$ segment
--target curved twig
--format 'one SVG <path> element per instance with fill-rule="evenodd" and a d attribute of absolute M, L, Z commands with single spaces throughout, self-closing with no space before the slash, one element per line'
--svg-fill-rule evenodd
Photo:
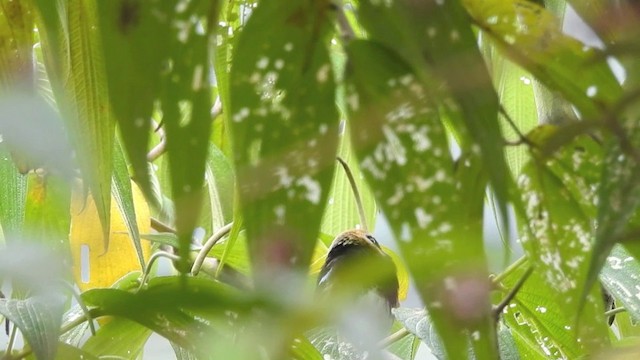
<path fill-rule="evenodd" d="M 350 169 L 349 165 L 340 157 L 338 155 L 337 160 L 342 166 L 349 181 L 354 195 L 358 210 L 361 224 L 362 230 L 368 231 L 367 222 L 363 205 L 361 196 L 355 181 L 353 174 Z"/>
<path fill-rule="evenodd" d="M 233 221 L 221 228 L 208 239 L 198 253 L 191 270 L 191 275 L 196 276 L 199 272 L 201 267 L 209 252 L 217 242 L 230 232 L 233 224 Z"/>
<path fill-rule="evenodd" d="M 138 291 L 139 291 L 143 288 L 147 281 L 153 265 L 160 258 L 167 258 L 173 261 L 179 261 L 180 257 L 176 255 L 164 251 L 160 251 L 153 254 L 150 258 L 142 278 Z"/>

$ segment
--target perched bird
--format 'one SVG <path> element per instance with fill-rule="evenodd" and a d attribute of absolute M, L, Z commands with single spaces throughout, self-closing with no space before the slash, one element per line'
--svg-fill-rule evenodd
<path fill-rule="evenodd" d="M 325 262 L 319 274 L 317 285 L 318 290 L 325 299 L 341 301 L 367 313 L 371 316 L 378 317 L 389 326 L 392 322 L 391 309 L 399 306 L 398 295 L 399 286 L 394 262 L 382 249 L 377 241 L 373 236 L 362 230 L 349 230 L 338 235 L 332 242 Z"/>

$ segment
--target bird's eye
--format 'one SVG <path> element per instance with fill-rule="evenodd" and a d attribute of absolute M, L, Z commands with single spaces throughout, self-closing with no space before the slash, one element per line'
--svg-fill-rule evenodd
<path fill-rule="evenodd" d="M 371 235 L 366 235 L 367 239 L 372 243 L 377 246 L 379 247 L 379 245 L 376 239 Z"/>

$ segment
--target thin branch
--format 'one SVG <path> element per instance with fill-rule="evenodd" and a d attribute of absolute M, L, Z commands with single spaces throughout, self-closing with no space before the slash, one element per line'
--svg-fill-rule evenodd
<path fill-rule="evenodd" d="M 511 142 L 505 141 L 507 145 L 518 145 L 525 144 L 531 147 L 535 146 L 520 130 L 515 123 L 511 117 L 507 112 L 501 104 L 498 110 L 504 117 L 510 126 L 515 132 L 519 139 L 515 142 Z"/>
<path fill-rule="evenodd" d="M 493 312 L 494 318 L 497 322 L 500 315 L 504 309 L 513 299 L 519 291 L 529 277 L 533 273 L 533 268 L 531 265 L 526 271 L 524 275 L 522 276 L 511 290 L 506 296 L 499 304 L 494 307 Z"/>
<path fill-rule="evenodd" d="M 211 110 L 211 118 L 214 119 L 218 117 L 223 112 L 221 100 L 220 96 L 217 96 L 214 102 L 214 104 Z"/>
<path fill-rule="evenodd" d="M 143 288 L 147 281 L 153 265 L 160 258 L 167 258 L 173 261 L 179 261 L 180 257 L 176 255 L 164 251 L 160 251 L 155 253 L 150 257 L 149 261 L 142 278 L 138 290 L 139 292 Z"/>
<path fill-rule="evenodd" d="M 177 230 L 171 227 L 152 217 L 151 220 L 151 228 L 159 232 L 166 232 L 176 234 Z"/>
<path fill-rule="evenodd" d="M 617 308 L 607 311 L 604 314 L 606 319 L 607 318 L 614 315 L 615 315 L 619 313 L 625 312 L 628 310 L 624 307 L 617 307 Z"/>
<path fill-rule="evenodd" d="M 199 272 L 201 267 L 209 252 L 217 242 L 230 232 L 233 224 L 233 222 L 226 225 L 221 228 L 208 239 L 200 250 L 195 260 L 191 270 L 191 275 L 196 276 Z"/>
<path fill-rule="evenodd" d="M 526 254 L 518 259 L 502 272 L 491 279 L 494 284 L 497 284 L 501 282 L 509 273 L 523 264 L 527 262 L 528 258 L 527 260 Z"/>
<path fill-rule="evenodd" d="M 85 304 L 80 295 L 76 290 L 76 288 L 69 283 L 65 281 L 61 281 L 63 285 L 67 288 L 80 307 L 84 315 L 88 320 L 88 323 L 91 334 L 94 336 L 96 335 L 96 330 L 92 319 L 90 315 L 90 311 Z"/>
<path fill-rule="evenodd" d="M 367 221 L 362 201 L 362 199 L 353 175 L 348 165 L 342 158 L 338 156 L 337 159 L 342 166 L 349 181 L 354 195 L 358 210 L 361 224 L 363 230 L 368 231 Z"/>
<path fill-rule="evenodd" d="M 159 158 L 159 157 L 165 153 L 166 149 L 166 138 L 163 137 L 159 143 L 152 149 L 151 149 L 147 155 L 147 160 L 148 162 L 152 162 Z"/>
<path fill-rule="evenodd" d="M 378 347 L 382 349 L 383 348 L 385 348 L 409 335 L 411 333 L 404 327 L 399 330 L 385 338 L 378 343 Z"/>
<path fill-rule="evenodd" d="M 5 350 L 5 354 L 6 354 L 10 357 L 11 352 L 12 352 L 15 341 L 17 334 L 17 325 L 13 324 L 6 349 Z"/>
<path fill-rule="evenodd" d="M 344 5 L 333 4 L 334 8 L 336 11 L 336 17 L 339 29 L 341 30 L 341 37 L 343 44 L 346 44 L 352 40 L 356 37 L 355 33 L 344 11 Z"/>

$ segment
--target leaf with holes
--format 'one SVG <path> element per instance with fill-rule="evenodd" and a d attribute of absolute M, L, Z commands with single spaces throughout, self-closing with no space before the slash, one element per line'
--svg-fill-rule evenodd
<path fill-rule="evenodd" d="M 604 286 L 615 298 L 621 304 L 616 304 L 618 307 L 623 306 L 636 321 L 640 320 L 640 300 L 637 295 L 640 291 L 638 287 L 640 276 L 640 262 L 635 258 L 631 256 L 630 252 L 621 245 L 616 245 L 608 256 L 600 274 L 600 278 Z"/>
<path fill-rule="evenodd" d="M 268 264 L 303 269 L 307 267 L 311 257 L 336 163 L 338 115 L 335 103 L 335 86 L 326 38 L 333 24 L 329 21 L 331 6 L 327 1 L 310 2 L 302 0 L 285 2 L 261 2 L 253 12 L 238 41 L 230 74 L 231 94 L 231 106 L 228 118 L 233 139 L 236 173 L 251 257 L 260 266 Z"/>
<path fill-rule="evenodd" d="M 212 90 L 210 80 L 211 55 L 209 48 L 217 22 L 219 1 L 198 0 L 187 3 L 179 3 L 171 9 L 168 26 L 172 29 L 168 38 L 162 40 L 168 52 L 167 62 L 172 65 L 162 73 L 160 94 L 162 117 L 166 132 L 166 147 L 170 170 L 172 197 L 175 206 L 176 228 L 180 243 L 178 251 L 181 258 L 177 265 L 181 272 L 189 272 L 189 252 L 192 234 L 197 222 L 203 198 L 202 193 L 204 182 L 211 124 Z"/>
<path fill-rule="evenodd" d="M 380 207 L 384 210 L 411 273 L 438 329 L 450 356 L 458 358 L 466 356 L 466 337 L 461 333 L 464 328 L 491 326 L 487 278 L 480 275 L 486 271 L 481 233 L 473 230 L 469 223 L 479 224 L 476 204 L 469 207 L 470 211 L 459 211 L 458 207 L 462 200 L 479 204 L 475 187 L 475 176 L 460 183 L 464 191 L 456 189 L 458 180 L 454 174 L 454 167 L 444 129 L 434 105 L 430 103 L 424 88 L 411 69 L 394 53 L 376 43 L 367 41 L 353 41 L 347 50 L 351 63 L 347 98 L 349 103 L 353 142 L 360 164 Z M 457 312 L 454 297 L 467 297 L 454 284 L 458 282 L 479 285 L 478 297 L 474 314 L 479 318 L 452 320 L 452 314 Z M 484 330 L 482 340 L 477 345 L 492 343 L 491 331 Z M 492 345 L 486 348 L 491 353 Z"/>
<path fill-rule="evenodd" d="M 508 226 L 507 217 L 508 190 L 510 186 L 509 175 L 503 152 L 503 138 L 498 120 L 499 101 L 490 77 L 489 72 L 478 48 L 476 37 L 472 31 L 468 15 L 459 1 L 417 1 L 404 0 L 385 2 L 368 0 L 360 2 L 360 20 L 370 34 L 370 39 L 377 41 L 392 49 L 409 64 L 431 99 L 447 110 L 448 117 L 457 119 L 450 122 L 458 127 L 456 131 L 467 135 L 460 144 L 463 149 L 469 150 L 473 147 L 480 147 L 483 166 L 483 173 L 487 175 L 495 195 L 504 227 Z M 389 31 L 389 23 L 393 23 L 394 31 Z"/>
<path fill-rule="evenodd" d="M 563 312 L 566 316 L 565 325 L 577 332 L 578 336 L 571 339 L 581 338 L 580 343 L 562 346 L 568 349 L 580 349 L 579 354 L 596 349 L 607 343 L 606 326 L 601 315 L 603 309 L 598 288 L 586 288 L 587 272 L 591 259 L 593 249 L 591 241 L 592 235 L 589 206 L 593 207 L 593 202 L 589 203 L 591 188 L 587 173 L 580 168 L 587 167 L 598 167 L 597 162 L 592 159 L 593 153 L 586 152 L 584 148 L 575 144 L 566 148 L 553 160 L 547 162 L 533 161 L 526 165 L 518 181 L 521 191 L 523 208 L 515 207 L 519 217 L 522 244 L 531 261 L 536 265 L 545 286 L 555 290 L 553 309 Z M 588 294 L 582 308 L 582 294 Z"/>

